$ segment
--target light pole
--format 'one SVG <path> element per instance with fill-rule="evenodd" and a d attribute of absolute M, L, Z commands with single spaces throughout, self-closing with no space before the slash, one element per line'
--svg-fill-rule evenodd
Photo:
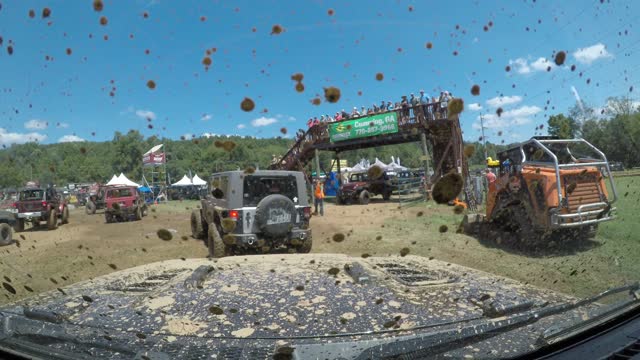
<path fill-rule="evenodd" d="M 482 136 L 484 147 L 484 153 L 485 161 L 488 157 L 486 142 L 486 138 L 484 132 L 485 126 L 484 128 L 483 117 L 482 111 L 480 114 L 481 128 Z"/>

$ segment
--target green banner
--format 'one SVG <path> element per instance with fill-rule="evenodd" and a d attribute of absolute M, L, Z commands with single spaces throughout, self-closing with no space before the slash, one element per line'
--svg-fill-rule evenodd
<path fill-rule="evenodd" d="M 343 141 L 353 139 L 393 133 L 398 132 L 397 112 L 388 112 L 390 113 L 377 114 L 350 120 L 343 121 L 329 124 L 329 133 L 331 142 Z"/>

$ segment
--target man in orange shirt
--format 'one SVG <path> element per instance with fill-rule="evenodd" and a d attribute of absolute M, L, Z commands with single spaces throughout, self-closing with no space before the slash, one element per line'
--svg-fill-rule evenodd
<path fill-rule="evenodd" d="M 324 215 L 323 204 L 323 200 L 325 196 L 322 182 L 320 180 L 316 180 L 315 182 L 314 199 L 315 210 L 315 214 L 318 214 L 318 210 L 318 206 L 320 206 L 320 213 L 319 213 L 322 217 Z"/>

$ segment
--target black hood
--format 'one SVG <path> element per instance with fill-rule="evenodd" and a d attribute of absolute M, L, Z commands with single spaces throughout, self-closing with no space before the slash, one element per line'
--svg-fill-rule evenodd
<path fill-rule="evenodd" d="M 5 306 L 0 317 L 20 325 L 40 323 L 39 332 L 46 327 L 54 333 L 63 329 L 66 336 L 73 336 L 75 343 L 54 344 L 57 349 L 79 351 L 87 346 L 81 338 L 90 343 L 97 341 L 102 355 L 108 357 L 112 354 L 103 348 L 114 347 L 136 355 L 142 348 L 176 357 L 180 351 L 219 351 L 228 347 L 242 348 L 250 345 L 272 354 L 276 346 L 327 343 L 343 343 L 353 341 L 387 341 L 444 327 L 503 318 L 513 313 L 573 301 L 570 297 L 471 269 L 427 258 L 411 256 L 357 258 L 336 254 L 302 255 L 295 254 L 223 258 L 219 260 L 195 259 L 165 261 L 121 271 L 65 288 Z M 530 336 L 522 334 L 523 342 Z"/>

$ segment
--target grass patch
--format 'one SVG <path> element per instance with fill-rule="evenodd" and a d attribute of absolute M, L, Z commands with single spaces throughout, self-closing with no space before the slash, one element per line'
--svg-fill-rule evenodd
<path fill-rule="evenodd" d="M 522 282 L 582 297 L 592 295 L 611 287 L 640 280 L 640 263 L 637 259 L 640 249 L 640 177 L 620 177 L 615 179 L 619 199 L 614 205 L 617 209 L 617 219 L 600 225 L 595 242 L 577 241 L 572 246 L 541 254 L 533 255 L 507 249 L 501 245 L 480 243 L 476 238 L 454 233 L 463 217 L 454 213 L 451 206 L 434 204 L 433 202 L 422 202 L 403 206 L 404 215 L 395 215 L 386 219 L 383 228 L 372 229 L 371 233 L 381 234 L 384 242 L 400 251 L 405 246 L 410 245 L 412 255 L 428 256 L 515 279 Z M 438 232 L 443 225 L 448 226 L 449 231 L 442 233 Z M 420 218 L 414 215 L 420 211 L 424 213 Z M 477 212 L 485 211 L 482 207 Z"/>

